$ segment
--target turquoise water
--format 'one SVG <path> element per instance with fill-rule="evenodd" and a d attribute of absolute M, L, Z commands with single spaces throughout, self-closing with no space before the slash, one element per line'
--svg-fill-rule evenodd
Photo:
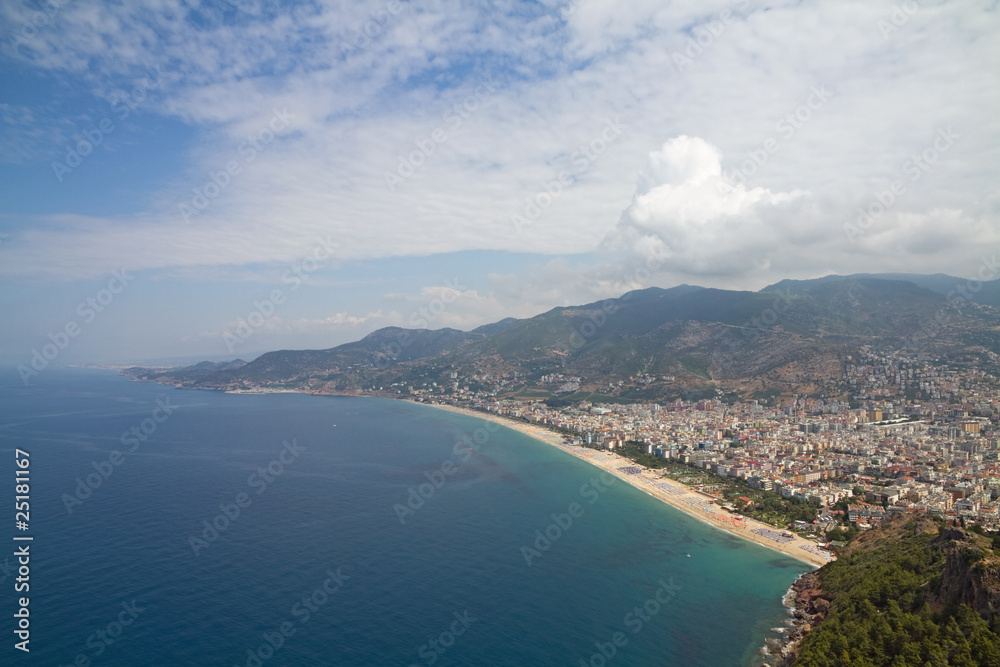
<path fill-rule="evenodd" d="M 8 620 L 2 664 L 185 665 L 732 665 L 749 664 L 768 629 L 786 617 L 779 598 L 806 565 L 713 529 L 618 481 L 602 480 L 598 469 L 516 432 L 473 418 L 397 401 L 288 395 L 228 395 L 129 382 L 112 372 L 49 369 L 26 388 L 9 368 L 0 377 L 0 453 L 4 495 L 13 496 L 14 447 L 31 454 L 30 656 L 14 650 L 13 622 Z M 15 607 L 10 568 L 0 574 L 4 617 L 10 619 Z M 7 540 L 17 533 L 11 504 Z"/>

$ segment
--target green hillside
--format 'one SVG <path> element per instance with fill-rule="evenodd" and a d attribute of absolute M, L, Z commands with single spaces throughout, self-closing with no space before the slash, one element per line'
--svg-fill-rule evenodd
<path fill-rule="evenodd" d="M 581 393 L 610 392 L 619 397 L 649 400 L 722 392 L 751 398 L 793 393 L 816 394 L 828 391 L 830 382 L 841 374 L 842 360 L 863 345 L 877 343 L 916 352 L 939 349 L 980 354 L 1000 350 L 1000 318 L 992 307 L 978 305 L 955 310 L 944 294 L 906 280 L 860 277 L 830 277 L 813 281 L 785 281 L 758 292 L 713 289 L 684 285 L 669 289 L 649 288 L 591 304 L 556 308 L 531 318 L 505 320 L 467 332 L 452 329 L 414 330 L 391 327 L 373 332 L 358 341 L 323 350 L 269 352 L 245 365 L 222 368 L 191 367 L 164 374 L 132 370 L 133 376 L 204 388 L 300 387 L 316 391 L 351 391 L 389 386 L 451 385 L 451 377 L 489 376 L 515 378 L 511 389 L 545 397 L 549 391 L 536 386 L 541 377 L 555 373 L 580 378 Z M 636 377 L 644 378 L 642 387 L 622 387 Z M 928 277 L 934 286 L 943 279 Z"/>
<path fill-rule="evenodd" d="M 858 537 L 835 562 L 822 567 L 817 574 L 821 592 L 809 602 L 819 623 L 803 638 L 794 667 L 895 667 L 950 666 L 973 667 L 1000 666 L 1000 549 L 994 550 L 990 541 L 972 532 L 946 526 L 943 522 L 926 517 L 901 516 L 881 527 Z"/>

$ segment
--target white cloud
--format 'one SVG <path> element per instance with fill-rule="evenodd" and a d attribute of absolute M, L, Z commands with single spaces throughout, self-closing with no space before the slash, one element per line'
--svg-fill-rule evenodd
<path fill-rule="evenodd" d="M 385 315 L 386 324 L 408 328 L 427 329 L 453 328 L 461 330 L 468 330 L 503 318 L 506 309 L 493 294 L 481 295 L 477 290 L 468 288 L 455 281 L 441 285 L 422 286 L 417 292 L 399 293 L 390 293 L 383 295 L 383 301 L 394 304 L 394 308 Z"/>
<path fill-rule="evenodd" d="M 0 103 L 0 161 L 15 164 L 30 164 L 38 160 L 40 156 L 47 155 L 53 146 L 61 145 L 66 141 L 69 122 L 44 113 L 41 118 L 38 113 L 29 106 Z"/>
<path fill-rule="evenodd" d="M 999 21 L 987 2 L 924 3 L 899 31 L 883 37 L 876 22 L 892 13 L 892 2 L 807 5 L 787 0 L 760 7 L 751 2 L 553 1 L 544 12 L 514 4 L 478 7 L 450 0 L 410 4 L 362 48 L 344 49 L 372 19 L 370 5 L 305 3 L 282 15 L 257 3 L 237 3 L 244 11 L 205 10 L 196 29 L 186 3 L 164 0 L 154 3 L 69 3 L 22 46 L 32 68 L 84 77 L 100 96 L 159 66 L 164 78 L 153 112 L 190 124 L 202 132 L 184 170 L 162 185 L 149 209 L 136 216 L 25 216 L 0 251 L 0 274 L 65 279 L 99 275 L 121 265 L 195 276 L 216 267 L 239 272 L 246 263 L 281 267 L 307 254 L 319 236 L 335 236 L 340 259 L 433 255 L 480 248 L 557 255 L 587 252 L 602 246 L 631 258 L 657 253 L 672 257 L 659 280 L 761 283 L 796 272 L 896 269 L 938 247 L 940 268 L 954 272 L 1000 227 L 995 201 L 1000 57 L 991 40 Z M 540 306 L 633 283 L 615 254 L 596 267 L 567 267 L 541 260 L 537 274 L 552 279 L 544 285 L 515 285 L 515 277 L 495 277 L 495 301 L 469 313 L 514 312 L 523 303 Z M 858 244 L 849 244 L 842 229 L 914 152 L 921 150 L 948 124 L 965 136 Z M 265 128 L 276 107 L 296 116 L 287 131 L 258 155 L 201 213 L 185 224 L 177 209 L 233 158 L 242 139 Z M 626 129 L 519 233 L 511 221 L 554 180 L 615 116 Z M 386 187 L 385 176 L 440 126 L 447 135 L 393 193 Z M 815 86 L 827 86 L 835 95 L 788 137 L 777 124 L 800 106 Z M 491 73 L 501 82 L 457 127 L 445 115 Z M 743 185 L 732 174 L 771 137 L 781 145 Z M 675 58 L 728 9 L 732 17 L 679 68 Z M 30 17 L 29 11 L 7 2 L 0 11 L 14 27 Z M 940 244 L 942 216 L 931 211 L 950 211 L 946 220 L 960 232 Z"/>
<path fill-rule="evenodd" d="M 253 324 L 248 326 L 248 318 L 243 317 L 227 322 L 218 329 L 204 330 L 194 335 L 181 336 L 180 341 L 187 343 L 211 340 L 222 342 L 225 336 L 239 338 L 244 342 L 254 336 L 255 344 L 259 345 L 267 339 L 275 340 L 280 338 L 316 341 L 323 341 L 324 345 L 332 338 L 336 340 L 353 340 L 381 325 L 386 325 L 386 316 L 380 310 L 362 315 L 352 315 L 347 312 L 339 312 L 326 317 L 316 318 L 303 317 L 285 318 L 277 315 L 253 320 Z"/>
<path fill-rule="evenodd" d="M 611 250 L 628 249 L 643 259 L 658 258 L 667 262 L 674 271 L 688 271 L 694 273 L 721 273 L 713 264 L 726 261 L 730 273 L 734 264 L 744 258 L 752 262 L 761 260 L 746 251 L 770 240 L 772 225 L 766 224 L 769 210 L 778 208 L 808 194 L 800 190 L 784 193 L 775 193 L 760 187 L 750 189 L 722 175 L 720 151 L 702 139 L 683 135 L 665 143 L 660 150 L 650 153 L 647 169 L 640 177 L 636 194 L 607 244 Z"/>
<path fill-rule="evenodd" d="M 327 317 L 314 319 L 306 318 L 298 318 L 287 323 L 287 330 L 294 333 L 321 333 L 338 332 L 347 327 L 353 328 L 370 323 L 377 323 L 386 317 L 379 311 L 360 316 L 355 316 L 345 312 L 339 312 Z"/>

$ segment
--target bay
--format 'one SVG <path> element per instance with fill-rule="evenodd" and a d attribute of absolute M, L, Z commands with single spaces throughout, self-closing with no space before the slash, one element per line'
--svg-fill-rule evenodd
<path fill-rule="evenodd" d="M 69 665 L 83 656 L 94 665 L 742 665 L 751 664 L 767 630 L 786 617 L 779 598 L 807 565 L 709 527 L 549 445 L 482 420 L 400 401 L 293 394 L 239 395 L 193 391 L 128 381 L 110 370 L 46 369 L 26 387 L 11 368 L 0 373 L 0 457 L 6 459 L 4 493 L 12 496 L 14 447 L 31 454 L 31 663 Z M 8 564 L 0 586 L 14 587 Z M 3 652 L 29 664 L 8 646 Z"/>

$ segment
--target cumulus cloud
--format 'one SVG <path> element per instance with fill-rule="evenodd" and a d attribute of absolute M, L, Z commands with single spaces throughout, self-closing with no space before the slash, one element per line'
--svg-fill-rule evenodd
<path fill-rule="evenodd" d="M 717 264 L 724 261 L 731 272 L 735 262 L 741 265 L 761 261 L 746 249 L 757 247 L 772 237 L 773 225 L 769 224 L 770 213 L 808 195 L 806 191 L 774 192 L 762 187 L 749 188 L 723 175 L 720 150 L 701 138 L 682 135 L 664 143 L 660 149 L 649 154 L 647 167 L 642 173 L 631 205 L 624 211 L 616 229 L 606 242 L 609 249 L 630 251 L 644 259 L 656 258 L 667 263 L 672 270 L 696 273 L 721 273 Z"/>

